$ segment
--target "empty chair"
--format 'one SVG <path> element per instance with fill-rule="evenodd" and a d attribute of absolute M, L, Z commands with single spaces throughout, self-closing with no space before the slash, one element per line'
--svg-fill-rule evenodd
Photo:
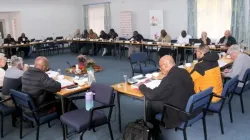
<path fill-rule="evenodd" d="M 139 53 L 135 53 L 131 54 L 130 59 L 129 57 L 132 70 L 132 74 L 134 77 L 134 73 L 136 73 L 145 74 L 154 72 L 158 71 L 158 67 L 156 67 L 156 63 L 153 60 L 149 59 L 149 58 L 146 52 L 137 52 Z M 147 64 L 147 62 L 152 62 L 153 64 L 154 65 Z"/>
<path fill-rule="evenodd" d="M 65 48 L 64 47 L 64 43 L 67 43 L 61 40 L 63 40 L 63 36 L 59 36 L 55 38 L 55 41 L 57 41 L 56 44 L 59 50 L 60 48 L 62 51 L 63 53 Z"/>
<path fill-rule="evenodd" d="M 112 140 L 113 140 L 113 136 L 110 123 L 111 116 L 114 105 L 115 95 L 114 91 L 112 87 L 101 84 L 96 83 L 92 83 L 92 84 L 89 90 L 95 93 L 94 98 L 95 104 L 96 102 L 102 105 L 95 107 L 92 108 L 88 111 L 84 108 L 72 111 L 66 113 L 61 116 L 61 121 L 63 125 L 63 132 L 64 140 L 66 139 L 65 128 L 64 124 L 65 125 L 72 128 L 77 132 L 80 133 L 82 132 L 80 139 L 82 140 L 83 135 L 85 131 L 93 129 L 93 131 L 95 131 L 95 127 L 102 126 L 100 125 L 108 124 L 110 135 Z M 82 97 L 77 96 L 79 97 L 72 97 L 71 100 L 85 99 L 85 96 L 80 96 Z M 109 108 L 108 116 L 107 117 L 103 111 L 103 109 Z"/>
<path fill-rule="evenodd" d="M 1 123 L 1 138 L 2 138 L 4 137 L 3 132 L 4 128 L 3 124 L 4 126 L 3 122 L 4 124 L 4 117 L 11 115 L 12 115 L 12 126 L 15 127 L 15 121 L 16 109 L 14 108 L 8 107 L 3 104 L 5 102 L 11 99 L 6 99 L 4 100 L 0 100 L 0 107 Z M 2 92 L 2 88 L 0 88 L 0 92 Z"/>
<path fill-rule="evenodd" d="M 218 113 L 220 122 L 221 132 L 223 135 L 224 133 L 224 131 L 222 117 L 221 112 L 225 103 L 226 99 L 230 96 L 227 95 L 233 95 L 231 94 L 234 93 L 234 92 L 237 86 L 238 82 L 238 76 L 237 76 L 233 78 L 229 80 L 228 80 L 224 86 L 221 96 L 214 94 L 213 96 L 221 99 L 221 100 L 215 103 L 211 103 L 208 110 L 209 112 Z M 232 123 L 233 121 L 231 107 L 231 102 L 232 96 L 231 97 L 231 99 L 229 99 L 229 109 L 230 117 Z"/>
<path fill-rule="evenodd" d="M 250 74 L 250 68 L 248 69 L 247 69 L 243 77 L 242 81 L 239 80 L 240 87 L 239 84 L 235 91 L 233 95 L 238 95 L 240 97 L 241 107 L 242 113 L 244 113 L 244 108 L 243 97 L 242 97 L 244 92 L 249 88 Z"/>
<path fill-rule="evenodd" d="M 189 125 L 190 126 L 200 120 L 202 120 L 205 140 L 207 140 L 206 123 L 205 118 L 206 114 L 206 110 L 209 106 L 210 102 L 212 98 L 212 92 L 213 88 L 211 87 L 199 93 L 192 95 L 189 99 L 185 110 L 182 110 L 169 104 L 164 104 L 164 106 L 163 113 L 157 115 L 156 118 L 157 120 L 161 121 L 164 126 L 163 120 L 165 116 L 161 114 L 165 114 L 166 109 L 170 109 L 178 112 L 183 115 L 182 116 L 183 122 L 176 130 L 180 130 L 183 131 L 184 139 L 185 140 L 187 140 L 186 129 Z"/>
<path fill-rule="evenodd" d="M 37 125 L 36 140 L 40 139 L 39 138 L 39 131 L 40 125 L 45 124 L 43 123 L 48 123 L 48 126 L 51 127 L 49 122 L 55 119 L 59 117 L 58 116 L 57 112 L 53 111 L 50 112 L 52 113 L 46 114 L 40 114 L 39 111 L 40 111 L 46 107 L 54 105 L 55 107 L 56 105 L 56 101 L 50 102 L 44 105 L 39 106 L 41 107 L 36 107 L 34 102 L 32 98 L 27 94 L 11 89 L 11 96 L 15 104 L 16 108 L 20 109 L 22 113 L 21 112 L 20 125 L 20 139 L 22 139 L 22 125 L 23 117 L 26 121 L 27 120 L 32 122 L 32 125 L 34 121 Z M 30 113 L 27 113 L 28 112 Z"/>

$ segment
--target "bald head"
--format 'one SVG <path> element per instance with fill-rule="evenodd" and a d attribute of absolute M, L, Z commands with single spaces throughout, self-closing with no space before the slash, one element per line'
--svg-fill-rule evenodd
<path fill-rule="evenodd" d="M 46 71 L 48 70 L 48 59 L 46 57 L 40 56 L 36 58 L 35 62 L 34 66 L 35 64 L 35 68 L 40 69 L 40 70 L 45 72 Z"/>
<path fill-rule="evenodd" d="M 169 55 L 166 55 L 162 57 L 161 58 L 159 62 L 159 65 L 160 69 L 163 74 L 167 75 L 170 70 L 174 65 L 175 67 L 175 63 L 173 57 Z"/>
<path fill-rule="evenodd" d="M 225 37 L 228 38 L 231 36 L 231 32 L 228 30 L 226 30 L 224 34 Z"/>

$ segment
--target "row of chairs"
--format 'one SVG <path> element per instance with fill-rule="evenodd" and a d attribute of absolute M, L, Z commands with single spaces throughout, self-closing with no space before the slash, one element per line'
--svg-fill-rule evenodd
<path fill-rule="evenodd" d="M 51 127 L 50 122 L 53 120 L 60 118 L 62 124 L 63 132 L 63 136 L 64 140 L 66 140 L 67 134 L 67 127 L 73 128 L 75 132 L 82 133 L 80 137 L 82 139 L 85 131 L 93 129 L 95 131 L 96 127 L 106 124 L 108 124 L 110 135 L 113 140 L 113 136 L 110 122 L 113 106 L 114 108 L 114 102 L 116 94 L 114 92 L 113 88 L 109 86 L 97 83 L 92 83 L 90 90 L 95 93 L 94 99 L 95 105 L 89 112 L 84 108 L 71 111 L 67 112 L 61 116 L 55 111 L 48 114 L 44 114 L 42 115 L 38 112 L 49 106 L 57 106 L 58 101 L 53 101 L 46 104 L 40 106 L 36 106 L 33 100 L 29 95 L 22 92 L 11 89 L 11 96 L 16 107 L 12 108 L 7 107 L 2 103 L 8 100 L 5 100 L 0 103 L 1 125 L 1 137 L 3 137 L 3 121 L 4 117 L 11 115 L 15 115 L 20 116 L 20 139 L 23 138 L 22 134 L 23 130 L 22 125 L 24 120 L 31 122 L 33 129 L 34 127 L 33 123 L 35 123 L 37 128 L 36 135 L 36 140 L 40 139 L 39 138 L 39 130 L 41 125 L 47 123 L 49 128 Z M 85 96 L 79 96 L 75 97 L 70 97 L 70 101 L 81 99 L 85 99 Z M 103 109 L 108 109 L 108 115 L 105 114 Z M 12 120 L 13 127 L 15 127 L 15 122 Z"/>
<path fill-rule="evenodd" d="M 224 134 L 224 131 L 222 115 L 221 113 L 223 108 L 227 101 L 229 108 L 229 114 L 231 122 L 233 124 L 232 105 L 231 103 L 234 96 L 234 95 L 238 95 L 240 97 L 242 113 L 244 113 L 243 94 L 248 88 L 248 86 L 250 79 L 250 69 L 248 69 L 245 73 L 242 81 L 238 80 L 239 76 L 238 75 L 231 79 L 226 82 L 223 89 L 221 96 L 213 94 L 212 93 L 213 88 L 212 87 L 197 94 L 191 96 L 189 99 L 186 107 L 184 111 L 176 107 L 169 104 L 165 104 L 163 113 L 157 114 L 156 119 L 160 121 L 163 126 L 164 126 L 163 120 L 165 112 L 167 109 L 174 110 L 186 116 L 186 121 L 184 121 L 177 129 L 176 127 L 176 131 L 179 130 L 183 131 L 184 140 L 187 140 L 186 129 L 188 127 L 202 119 L 203 123 L 203 128 L 205 140 L 207 140 L 206 122 L 205 118 L 207 112 L 210 112 L 218 114 L 220 123 L 221 133 Z M 221 100 L 220 101 L 215 103 L 211 103 L 212 96 L 213 97 L 221 98 Z M 239 83 L 243 83 L 242 84 L 240 88 Z"/>

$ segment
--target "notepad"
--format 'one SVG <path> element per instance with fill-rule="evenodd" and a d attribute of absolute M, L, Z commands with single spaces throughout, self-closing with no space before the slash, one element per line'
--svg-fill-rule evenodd
<path fill-rule="evenodd" d="M 159 86 L 161 82 L 161 80 L 153 80 L 147 83 L 144 84 L 148 87 L 148 88 L 153 89 Z"/>
<path fill-rule="evenodd" d="M 228 64 L 226 62 L 222 60 L 218 60 L 218 63 L 220 68 L 225 66 L 226 65 Z"/>
<path fill-rule="evenodd" d="M 47 71 L 46 74 L 51 78 L 53 78 L 57 76 L 58 74 L 58 72 L 54 71 Z"/>
<path fill-rule="evenodd" d="M 61 82 L 61 88 L 63 88 L 74 85 L 74 83 L 66 79 L 61 79 L 63 80 L 57 80 L 60 84 Z"/>

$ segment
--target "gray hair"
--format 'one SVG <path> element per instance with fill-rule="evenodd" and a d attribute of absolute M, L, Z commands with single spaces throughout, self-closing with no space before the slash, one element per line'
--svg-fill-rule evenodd
<path fill-rule="evenodd" d="M 208 53 L 210 51 L 210 47 L 207 45 L 200 45 L 199 48 L 200 51 L 203 51 L 201 52 L 205 54 Z"/>
<path fill-rule="evenodd" d="M 5 59 L 6 59 L 5 56 L 5 54 L 4 53 L 0 53 L 0 60 Z"/>
<path fill-rule="evenodd" d="M 17 67 L 18 65 L 23 63 L 23 59 L 21 57 L 13 56 L 12 55 L 11 60 L 12 66 Z"/>
<path fill-rule="evenodd" d="M 240 45 L 233 45 L 229 47 L 227 51 L 228 54 L 231 54 L 235 52 L 238 53 L 240 53 Z"/>

